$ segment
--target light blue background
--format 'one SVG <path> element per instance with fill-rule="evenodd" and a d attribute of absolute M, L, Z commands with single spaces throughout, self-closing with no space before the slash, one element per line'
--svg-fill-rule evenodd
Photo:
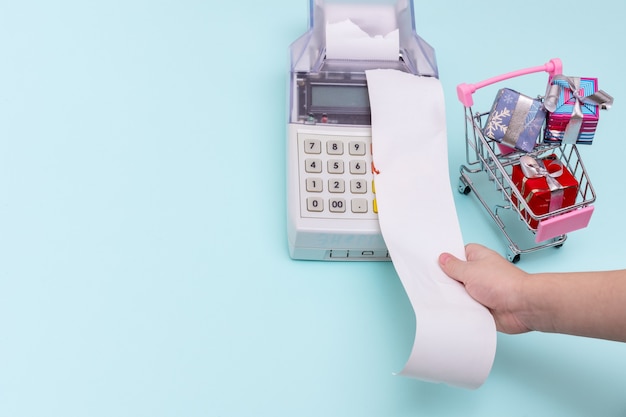
<path fill-rule="evenodd" d="M 289 44 L 307 29 L 308 1 L 267 0 L 263 2 L 157 1 L 4 1 L 0 3 L 0 416 L 22 416 L 626 416 L 626 346 L 619 343 L 549 334 L 499 335 L 497 356 L 490 376 L 481 389 L 470 391 L 393 376 L 406 362 L 413 340 L 415 321 L 405 293 L 390 263 L 319 263 L 291 261 L 287 255 L 285 197 L 285 102 Z M 618 3 L 571 1 L 416 1 L 417 32 L 435 48 L 446 98 L 451 182 L 454 187 L 464 158 L 463 114 L 455 95 L 455 85 L 562 58 L 566 75 L 598 76 L 601 87 L 616 98 L 615 108 L 603 113 L 594 145 L 581 150 L 598 197 L 590 228 L 571 234 L 563 248 L 524 256 L 518 265 L 529 271 L 624 268 L 623 181 L 625 101 L 623 44 L 626 28 Z M 505 251 L 498 230 L 473 198 L 455 193 L 464 238 Z M 528 94 L 543 94 L 544 75 L 509 83 Z M 485 91 L 487 107 L 495 93 Z"/>

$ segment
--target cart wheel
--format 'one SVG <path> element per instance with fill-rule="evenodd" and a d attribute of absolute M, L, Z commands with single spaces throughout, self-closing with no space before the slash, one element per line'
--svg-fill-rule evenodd
<path fill-rule="evenodd" d="M 563 246 L 563 243 L 557 245 L 555 245 L 554 248 L 559 249 Z"/>
<path fill-rule="evenodd" d="M 509 249 L 508 251 L 507 249 L 507 258 L 511 263 L 515 264 L 520 261 L 521 256 L 519 253 L 515 253 Z"/>
<path fill-rule="evenodd" d="M 468 185 L 466 183 L 463 179 L 462 176 L 459 180 L 458 189 L 459 192 L 465 195 L 469 194 L 471 191 L 471 187 Z"/>

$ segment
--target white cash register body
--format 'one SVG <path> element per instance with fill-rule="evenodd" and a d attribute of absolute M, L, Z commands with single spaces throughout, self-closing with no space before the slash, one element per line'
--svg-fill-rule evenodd
<path fill-rule="evenodd" d="M 413 0 L 397 0 L 351 3 L 326 0 L 310 0 L 309 30 L 290 46 L 291 68 L 288 93 L 287 184 L 288 241 L 290 256 L 295 259 L 316 260 L 390 260 L 379 226 L 376 206 L 371 143 L 371 118 L 365 71 L 372 69 L 394 69 L 421 76 L 438 77 L 434 50 L 415 33 Z"/>

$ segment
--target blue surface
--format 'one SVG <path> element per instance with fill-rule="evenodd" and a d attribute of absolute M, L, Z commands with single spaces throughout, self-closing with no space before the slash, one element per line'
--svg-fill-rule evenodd
<path fill-rule="evenodd" d="M 285 104 L 289 44 L 306 30 L 308 1 L 223 2 L 219 5 L 206 1 L 40 1 L 0 2 L 0 390 L 0 416 L 406 416 L 620 416 L 626 414 L 626 345 L 618 343 L 550 334 L 500 335 L 496 360 L 490 377 L 481 389 L 470 391 L 393 376 L 404 364 L 411 348 L 415 323 L 410 305 L 391 264 L 298 262 L 287 257 L 285 217 Z M 626 148 L 622 128 L 625 117 L 624 57 L 619 45 L 626 37 L 623 15 L 612 2 L 596 2 L 591 10 L 583 1 L 505 3 L 493 1 L 416 2 L 418 33 L 435 47 L 447 102 L 451 184 L 456 185 L 458 165 L 464 160 L 463 114 L 455 95 L 455 85 L 562 58 L 566 75 L 597 76 L 601 87 L 615 97 L 615 108 L 602 114 L 594 145 L 581 150 L 599 199 L 589 228 L 572 234 L 563 248 L 524 256 L 519 265 L 528 271 L 624 268 L 622 172 Z M 504 250 L 498 231 L 473 198 L 455 194 L 464 238 Z M 530 77 L 508 85 L 528 94 L 543 94 L 544 77 Z M 487 92 L 486 109 L 495 95 Z"/>

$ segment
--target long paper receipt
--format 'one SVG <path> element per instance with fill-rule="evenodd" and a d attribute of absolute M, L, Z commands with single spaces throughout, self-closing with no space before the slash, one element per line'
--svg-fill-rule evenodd
<path fill-rule="evenodd" d="M 437 259 L 440 253 L 449 252 L 460 258 L 465 259 L 463 242 L 449 179 L 444 96 L 440 82 L 437 78 L 416 76 L 395 70 L 373 70 L 366 73 L 372 113 L 372 153 L 376 170 L 375 183 L 380 227 L 395 269 L 399 276 L 415 313 L 416 321 L 415 339 L 411 354 L 400 375 L 472 389 L 481 386 L 490 373 L 496 351 L 496 332 L 494 320 L 488 310 L 469 296 L 462 285 L 446 276 L 438 266 Z"/>

